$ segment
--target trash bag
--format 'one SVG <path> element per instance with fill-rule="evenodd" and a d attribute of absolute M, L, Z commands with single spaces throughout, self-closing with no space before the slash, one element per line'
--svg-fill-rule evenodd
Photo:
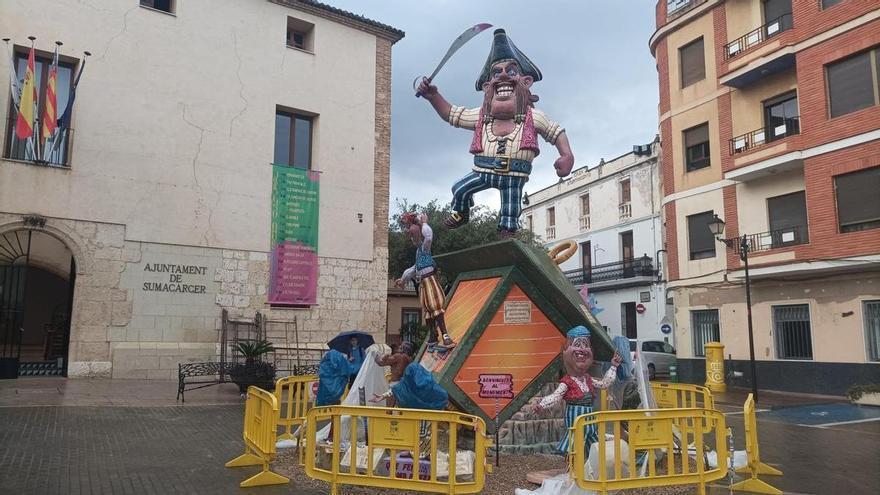
<path fill-rule="evenodd" d="M 400 382 L 391 388 L 399 407 L 413 409 L 444 410 L 448 404 L 448 393 L 434 379 L 433 374 L 426 369 L 419 363 L 411 363 L 406 369 Z"/>
<path fill-rule="evenodd" d="M 319 364 L 318 375 L 319 381 L 316 402 L 316 406 L 326 406 L 339 404 L 349 379 L 349 363 L 347 357 L 341 352 L 334 350 L 330 350 L 324 355 Z"/>

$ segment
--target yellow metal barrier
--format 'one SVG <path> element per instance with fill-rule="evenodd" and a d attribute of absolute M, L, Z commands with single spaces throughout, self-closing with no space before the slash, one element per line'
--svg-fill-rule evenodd
<path fill-rule="evenodd" d="M 705 484 L 725 477 L 728 456 L 725 439 L 727 434 L 724 415 L 720 411 L 688 408 L 684 409 L 629 410 L 595 412 L 577 418 L 573 427 L 573 446 L 584 446 L 589 427 L 597 428 L 599 440 L 597 444 L 598 472 L 589 477 L 585 465 L 587 453 L 584 448 L 573 448 L 571 472 L 579 487 L 604 494 L 609 490 L 691 484 L 698 484 L 700 494 L 705 495 Z M 704 458 L 704 435 L 713 433 L 718 459 L 716 468 L 710 468 Z M 677 448 L 674 428 L 688 433 L 682 442 L 684 449 Z M 648 463 L 646 476 L 639 477 L 636 458 Z M 696 448 L 695 465 L 691 467 L 687 446 L 692 443 Z M 613 473 L 606 468 L 609 455 L 613 456 Z M 606 433 L 613 433 L 613 440 L 605 441 Z M 658 473 L 658 463 L 662 469 L 665 463 L 665 473 Z M 623 463 L 626 459 L 628 469 L 624 470 Z M 665 462 L 657 462 L 665 454 Z"/>
<path fill-rule="evenodd" d="M 244 481 L 240 484 L 241 488 L 268 485 L 289 483 L 289 479 L 269 470 L 269 464 L 273 459 L 276 452 L 276 431 L 279 414 L 278 401 L 274 395 L 255 386 L 248 387 L 245 412 L 243 435 L 245 446 L 245 453 L 225 464 L 225 467 L 262 466 L 261 472 Z"/>
<path fill-rule="evenodd" d="M 782 472 L 764 463 L 760 459 L 757 431 L 757 423 L 754 398 L 750 393 L 744 405 L 744 414 L 745 436 L 748 465 L 737 470 L 736 472 L 750 474 L 750 478 L 732 485 L 731 490 L 774 495 L 781 495 L 783 492 L 757 478 L 759 474 L 782 476 Z"/>
<path fill-rule="evenodd" d="M 278 426 L 283 429 L 282 433 L 278 436 L 277 440 L 296 440 L 299 462 L 301 466 L 304 461 L 303 439 L 306 437 L 305 432 L 306 413 L 315 406 L 318 377 L 314 375 L 305 375 L 303 376 L 292 376 L 281 378 L 276 381 L 274 394 L 279 403 L 279 417 Z"/>
<path fill-rule="evenodd" d="M 651 382 L 652 391 L 658 407 L 662 409 L 679 408 L 699 408 L 715 410 L 714 399 L 712 393 L 708 388 L 698 385 L 674 383 Z"/>
<path fill-rule="evenodd" d="M 492 444 L 486 436 L 485 424 L 482 418 L 457 412 L 345 406 L 314 407 L 307 415 L 307 431 L 314 432 L 319 423 L 330 421 L 334 432 L 342 432 L 341 424 L 343 416 L 349 416 L 350 438 L 334 438 L 331 444 L 321 445 L 306 441 L 306 473 L 309 477 L 331 483 L 331 495 L 337 495 L 339 485 L 364 486 L 423 492 L 454 494 L 477 494 L 484 488 L 486 472 L 492 469 L 486 463 L 486 451 Z M 473 437 L 473 454 L 463 451 L 459 430 L 464 430 L 467 437 Z M 358 445 L 358 438 L 367 440 Z"/>

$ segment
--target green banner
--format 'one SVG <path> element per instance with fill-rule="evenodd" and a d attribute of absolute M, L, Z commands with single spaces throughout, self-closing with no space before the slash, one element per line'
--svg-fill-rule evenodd
<path fill-rule="evenodd" d="M 271 229 L 271 237 L 272 243 L 269 302 L 276 304 L 315 304 L 317 297 L 318 259 L 319 173 L 282 165 L 273 165 L 273 179 Z"/>

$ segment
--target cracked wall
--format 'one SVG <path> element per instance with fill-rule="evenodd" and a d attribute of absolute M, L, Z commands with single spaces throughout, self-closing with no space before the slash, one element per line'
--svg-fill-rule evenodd
<path fill-rule="evenodd" d="M 0 229 L 19 228 L 22 213 L 37 213 L 47 218 L 45 230 L 60 238 L 75 254 L 77 269 L 69 359 L 69 376 L 162 379 L 174 379 L 179 362 L 217 360 L 221 311 L 225 308 L 235 317 L 261 312 L 273 321 L 298 321 L 301 344 L 319 347 L 339 331 L 360 328 L 383 338 L 386 312 L 391 91 L 391 40 L 326 13 L 263 1 L 258 9 L 249 2 L 194 0 L 179 3 L 174 17 L 115 0 L 13 1 L 12 7 L 0 7 L 0 29 L 19 44 L 31 34 L 37 36 L 36 49 L 52 51 L 54 39 L 64 40 L 62 55 L 78 57 L 85 49 L 93 52 L 78 89 L 73 122 L 77 131 L 69 169 L 37 167 L 0 159 Z M 303 309 L 271 308 L 266 304 L 275 113 L 278 106 L 316 116 L 312 148 L 313 169 L 321 171 L 318 301 L 314 307 Z M 314 24 L 318 43 L 314 54 L 286 47 L 283 39 L 289 14 Z M 153 266 L 204 267 L 204 274 L 176 274 L 151 270 Z M 162 290 L 167 283 L 199 287 L 185 293 Z M 8 100 L 0 99 L 0 111 L 7 112 Z M 7 76 L 7 65 L 0 65 L 0 79 Z"/>

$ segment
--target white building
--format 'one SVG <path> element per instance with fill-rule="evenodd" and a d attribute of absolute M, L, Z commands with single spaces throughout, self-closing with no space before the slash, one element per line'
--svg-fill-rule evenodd
<path fill-rule="evenodd" d="M 178 363 L 217 359 L 223 309 L 234 317 L 253 318 L 258 311 L 267 321 L 288 322 L 298 330 L 298 343 L 320 346 L 340 330 L 364 329 L 380 339 L 386 328 L 388 182 L 390 161 L 391 48 L 404 32 L 363 17 L 310 0 L 94 0 L 88 3 L 14 0 L 0 2 L 0 33 L 10 38 L 19 81 L 24 76 L 31 35 L 35 37 L 37 83 L 42 116 L 47 71 L 57 39 L 63 41 L 57 90 L 59 114 L 65 107 L 74 75 L 83 69 L 69 126 L 61 129 L 69 139 L 44 160 L 34 160 L 10 123 L 3 128 L 0 164 L 0 246 L 0 346 L 0 362 L 5 370 L 30 363 L 51 368 L 44 371 L 71 376 L 166 379 L 176 376 Z M 310 230 L 310 257 L 291 261 L 311 271 L 305 276 L 293 272 L 283 249 L 296 238 L 291 229 Z M 320 195 L 302 193 L 287 177 L 306 177 L 313 184 L 320 171 Z M 9 97 L 1 97 L 0 118 L 12 123 L 17 115 Z M 0 89 L 8 92 L 10 64 L 5 54 L 0 65 Z M 304 295 L 300 304 L 285 295 L 300 290 Z M 85 50 L 93 53 L 83 68 Z"/>
<path fill-rule="evenodd" d="M 658 254 L 663 260 L 660 209 L 659 141 L 638 148 L 631 152 L 592 168 L 584 167 L 574 170 L 569 178 L 528 195 L 529 205 L 524 208 L 522 216 L 524 226 L 542 238 L 548 247 L 570 240 L 578 244 L 578 253 L 562 264 L 561 268 L 576 287 L 581 288 L 586 283 L 590 295 L 595 298 L 594 311 L 599 311 L 596 316 L 612 335 L 623 335 L 634 338 L 663 340 L 674 345 L 672 333 L 662 333 L 661 326 L 671 321 L 671 308 L 666 303 L 665 286 L 658 274 Z"/>

